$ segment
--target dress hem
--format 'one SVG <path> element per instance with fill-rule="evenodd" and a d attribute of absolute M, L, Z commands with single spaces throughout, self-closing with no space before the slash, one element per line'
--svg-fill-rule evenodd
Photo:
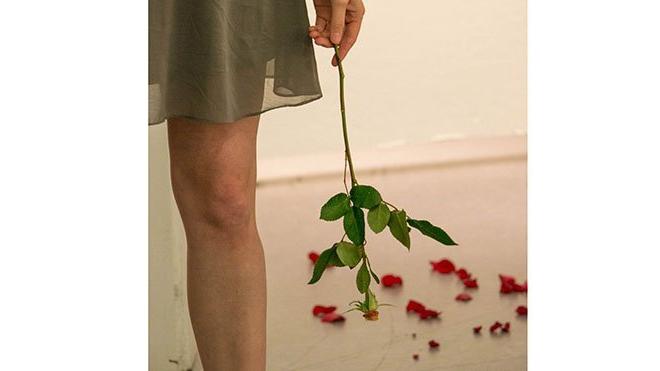
<path fill-rule="evenodd" d="M 260 115 L 262 114 L 278 108 L 295 107 L 316 101 L 323 97 L 322 92 L 316 96 L 314 94 L 311 98 L 298 103 L 277 105 L 261 111 L 245 114 L 229 120 L 221 120 L 205 117 L 193 116 L 186 114 L 174 113 L 166 114 L 161 119 L 148 123 L 149 126 L 162 124 L 171 118 L 184 118 L 206 124 L 221 124 L 234 122 L 244 118 Z"/>

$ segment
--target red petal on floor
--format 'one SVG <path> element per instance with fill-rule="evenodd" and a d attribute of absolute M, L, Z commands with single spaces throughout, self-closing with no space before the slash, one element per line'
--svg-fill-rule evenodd
<path fill-rule="evenodd" d="M 322 322 L 340 322 L 345 321 L 345 318 L 341 315 L 334 312 L 332 312 L 324 315 L 321 319 Z"/>
<path fill-rule="evenodd" d="M 442 259 L 441 261 L 435 262 L 432 261 L 430 262 L 433 267 L 433 270 L 439 273 L 443 274 L 447 274 L 451 273 L 455 271 L 455 267 L 454 265 L 450 260 L 446 259 Z"/>
<path fill-rule="evenodd" d="M 387 287 L 391 287 L 395 285 L 402 285 L 402 278 L 391 274 L 387 274 L 381 277 L 381 282 L 383 286 Z"/>
<path fill-rule="evenodd" d="M 430 340 L 428 343 L 430 348 L 433 349 L 438 348 L 440 344 L 434 340 Z"/>
<path fill-rule="evenodd" d="M 481 324 L 480 326 L 477 326 L 473 328 L 473 333 L 478 334 L 480 334 L 482 328 Z"/>
<path fill-rule="evenodd" d="M 502 326 L 501 331 L 507 333 L 508 333 L 510 328 L 510 322 L 507 322 Z"/>
<path fill-rule="evenodd" d="M 522 286 L 523 292 L 527 292 L 528 291 L 528 287 L 527 282 L 526 280 Z"/>
<path fill-rule="evenodd" d="M 510 285 L 513 285 L 515 282 L 515 278 L 511 276 L 500 274 L 499 275 L 499 276 L 501 283 L 506 283 Z"/>
<path fill-rule="evenodd" d="M 490 326 L 489 331 L 492 333 L 496 331 L 498 329 L 502 327 L 502 324 L 498 321 L 497 321 Z"/>
<path fill-rule="evenodd" d="M 313 314 L 314 316 L 318 316 L 320 314 L 325 314 L 334 312 L 336 309 L 336 307 L 334 306 L 327 306 L 315 305 L 313 309 Z"/>
<path fill-rule="evenodd" d="M 478 286 L 477 279 L 465 279 L 467 280 L 463 280 L 463 283 L 466 288 L 478 288 Z"/>
<path fill-rule="evenodd" d="M 469 272 L 467 272 L 465 268 L 458 269 L 455 273 L 461 281 L 462 280 L 468 279 L 472 276 L 471 275 Z"/>
<path fill-rule="evenodd" d="M 513 291 L 516 292 L 524 292 L 526 291 L 523 285 L 522 285 L 515 283 L 513 286 Z"/>
<path fill-rule="evenodd" d="M 424 305 L 418 302 L 413 300 L 409 300 L 406 309 L 407 312 L 411 312 L 411 311 L 419 313 L 423 312 L 426 309 Z"/>
<path fill-rule="evenodd" d="M 526 306 L 521 306 L 523 305 L 516 307 L 516 313 L 521 316 L 526 316 L 528 311 Z"/>
<path fill-rule="evenodd" d="M 440 312 L 434 310 L 426 309 L 419 313 L 419 315 L 420 319 L 425 320 L 431 318 L 438 318 Z"/>
<path fill-rule="evenodd" d="M 501 282 L 500 291 L 501 293 L 506 294 L 510 293 L 514 291 L 514 285 L 516 285 L 514 277 L 500 274 L 499 277 Z"/>
<path fill-rule="evenodd" d="M 319 257 L 319 254 L 315 252 L 311 252 L 308 254 L 308 258 L 315 264 Z"/>
<path fill-rule="evenodd" d="M 462 301 L 466 302 L 472 300 L 472 298 L 470 294 L 466 293 L 460 293 L 462 294 L 458 294 L 455 298 L 456 301 Z"/>
<path fill-rule="evenodd" d="M 417 354 L 413 354 L 413 356 L 412 356 L 415 361 L 419 360 L 419 355 Z"/>

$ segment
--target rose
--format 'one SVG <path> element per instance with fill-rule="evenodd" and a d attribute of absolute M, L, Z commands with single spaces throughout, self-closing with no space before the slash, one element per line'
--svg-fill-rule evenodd
<path fill-rule="evenodd" d="M 353 164 L 348 138 L 344 94 L 344 72 L 342 63 L 339 57 L 339 46 L 333 45 L 338 63 L 340 94 L 340 107 L 345 154 L 344 184 L 346 192 L 335 194 L 320 209 L 320 219 L 328 221 L 342 220 L 344 234 L 341 240 L 322 252 L 317 258 L 309 284 L 314 284 L 320 279 L 326 268 L 330 266 L 354 268 L 360 265 L 356 275 L 356 284 L 358 291 L 364 295 L 364 301 L 354 301 L 352 310 L 361 311 L 366 320 L 378 320 L 378 307 L 388 304 L 378 304 L 375 296 L 370 288 L 372 278 L 378 285 L 380 282 L 378 276 L 372 268 L 366 252 L 365 223 L 375 233 L 379 233 L 388 228 L 393 237 L 410 250 L 410 232 L 413 227 L 423 234 L 447 246 L 457 245 L 445 231 L 426 220 L 417 220 L 409 217 L 404 209 L 400 209 L 383 199 L 380 193 L 374 186 L 358 184 Z M 350 190 L 346 181 L 347 167 L 350 173 Z M 367 210 L 366 223 L 363 209 Z"/>

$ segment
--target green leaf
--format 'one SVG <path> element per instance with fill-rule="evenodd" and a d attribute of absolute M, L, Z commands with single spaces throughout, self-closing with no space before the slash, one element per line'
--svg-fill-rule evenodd
<path fill-rule="evenodd" d="M 322 206 L 320 214 L 320 219 L 330 221 L 336 220 L 340 218 L 350 210 L 350 204 L 348 195 L 345 193 L 338 193 L 330 198 L 326 203 Z"/>
<path fill-rule="evenodd" d="M 336 251 L 339 258 L 343 264 L 347 265 L 352 269 L 359 263 L 362 258 L 363 254 L 363 250 L 362 246 L 357 246 L 351 243 L 342 241 L 337 244 L 337 249 Z"/>
<path fill-rule="evenodd" d="M 367 215 L 367 221 L 370 227 L 375 233 L 379 233 L 384 230 L 388 223 L 390 218 L 390 211 L 387 205 L 382 202 L 370 209 Z"/>
<path fill-rule="evenodd" d="M 390 218 L 388 224 L 391 234 L 405 246 L 410 250 L 410 243 L 409 228 L 406 224 L 406 215 L 405 210 L 396 210 L 391 212 Z"/>
<path fill-rule="evenodd" d="M 337 251 L 336 249 L 330 257 L 328 262 L 328 266 L 344 267 L 345 265 L 338 256 Z"/>
<path fill-rule="evenodd" d="M 434 239 L 442 244 L 450 246 L 457 245 L 445 231 L 426 220 L 417 220 L 409 218 L 407 221 L 410 226 L 419 230 L 423 234 Z"/>
<path fill-rule="evenodd" d="M 374 187 L 366 185 L 356 185 L 351 188 L 350 193 L 350 197 L 354 205 L 358 207 L 365 208 L 369 209 L 379 204 L 382 200 L 381 196 L 377 190 Z"/>
<path fill-rule="evenodd" d="M 344 215 L 343 223 L 344 229 L 348 237 L 353 243 L 357 245 L 361 245 L 364 243 L 365 229 L 364 214 L 362 210 L 358 207 L 353 206 L 349 212 Z"/>
<path fill-rule="evenodd" d="M 321 277 L 326 268 L 331 257 L 335 252 L 336 247 L 334 246 L 323 251 L 320 255 L 315 264 L 312 277 L 308 283 L 309 284 L 313 284 L 317 282 Z"/>
<path fill-rule="evenodd" d="M 367 267 L 366 262 L 363 261 L 363 263 L 360 268 L 358 272 L 356 277 L 356 281 L 357 287 L 360 293 L 364 293 L 368 290 L 370 283 L 370 276 L 369 271 Z"/>

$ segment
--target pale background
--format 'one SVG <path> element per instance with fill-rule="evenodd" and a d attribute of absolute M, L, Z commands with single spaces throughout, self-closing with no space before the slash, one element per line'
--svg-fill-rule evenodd
<path fill-rule="evenodd" d="M 406 178 L 364 175 L 390 191 L 389 196 L 419 210 L 425 208 L 402 195 L 406 188 L 397 184 L 415 185 L 415 178 L 438 183 L 430 192 L 446 186 L 453 197 L 451 209 L 464 213 L 448 222 L 465 240 L 469 232 L 488 222 L 497 230 L 506 229 L 505 244 L 499 250 L 489 245 L 490 251 L 501 252 L 510 264 L 509 273 L 526 276 L 525 190 L 526 70 L 526 10 L 524 1 L 423 1 L 411 5 L 392 1 L 367 2 L 367 13 L 360 40 L 346 62 L 348 115 L 351 141 L 359 168 L 366 174 L 373 170 L 410 169 Z M 283 237 L 273 232 L 275 226 L 264 221 L 294 192 L 303 196 L 296 208 L 291 207 L 292 219 L 328 231 L 328 226 L 319 227 L 315 215 L 325 196 L 339 185 L 334 178 L 322 178 L 341 169 L 343 156 L 337 96 L 336 70 L 329 65 L 330 53 L 317 48 L 317 57 L 324 96 L 322 100 L 300 107 L 275 110 L 264 115 L 259 130 L 259 160 L 258 219 L 265 243 L 269 278 L 269 370 L 325 369 L 317 364 L 305 369 L 304 344 L 295 344 L 295 336 L 310 331 L 330 331 L 309 319 L 307 313 L 315 302 L 298 297 L 303 329 L 292 331 L 270 318 L 290 305 L 274 294 L 283 293 L 302 278 L 293 273 L 287 278 L 270 279 L 271 275 L 277 275 L 276 250 Z M 184 238 L 169 187 L 164 124 L 150 128 L 150 360 L 152 371 L 198 368 L 185 305 Z M 379 361 L 379 355 L 371 355 L 378 370 L 405 369 L 402 359 L 410 356 L 411 351 L 398 352 L 394 349 L 388 352 L 401 357 Z M 506 352 L 520 368 L 526 356 L 524 338 L 512 336 Z M 305 253 L 322 247 L 306 247 L 322 235 L 310 232 L 307 240 L 298 241 L 296 264 L 306 269 Z M 499 350 L 487 344 L 479 351 L 491 367 L 497 366 Z M 331 298 L 340 305 L 353 294 L 348 286 L 338 286 L 346 288 Z M 452 352 L 448 368 L 466 368 L 465 360 Z M 454 255 L 458 261 L 479 263 L 473 248 L 472 256 Z M 453 303 L 449 297 L 436 304 L 451 313 Z M 381 265 L 396 259 L 398 255 L 383 253 Z M 505 302 L 504 307 L 493 309 L 506 314 L 514 303 Z M 489 214 L 480 209 L 480 199 L 490 203 Z M 292 360 L 281 354 L 286 349 L 299 364 L 290 368 Z M 394 326 L 394 317 L 383 317 L 383 324 Z M 437 165 L 442 172 L 437 174 L 423 170 Z M 307 184 L 304 188 L 295 188 L 294 178 Z M 443 217 L 426 207 L 431 219 Z M 414 261 L 425 261 L 423 247 Z M 303 288 L 313 296 L 317 288 Z M 443 166 L 448 164 L 475 164 L 471 166 Z M 458 191 L 473 188 L 472 194 Z M 327 364 L 328 369 L 342 365 Z M 487 199 L 495 194 L 503 197 Z M 382 338 L 392 342 L 384 333 Z"/>

